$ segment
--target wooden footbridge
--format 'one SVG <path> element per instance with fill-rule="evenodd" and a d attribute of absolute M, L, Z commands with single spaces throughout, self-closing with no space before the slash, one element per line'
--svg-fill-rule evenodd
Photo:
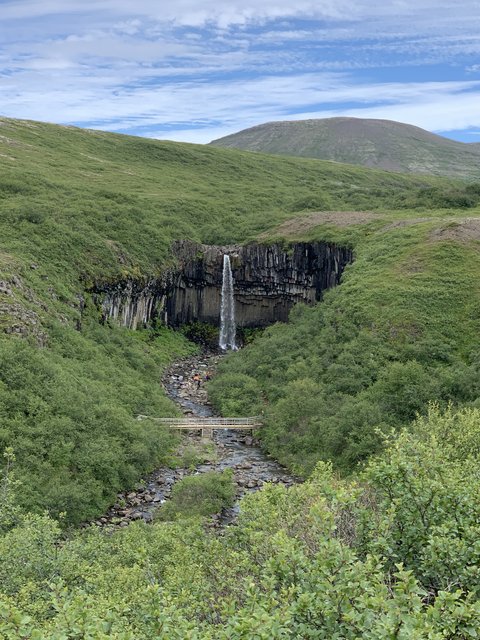
<path fill-rule="evenodd" d="M 203 438 L 211 438 L 215 429 L 244 430 L 249 430 L 254 431 L 262 426 L 262 422 L 260 416 L 246 417 L 205 417 L 191 416 L 175 418 L 153 418 L 148 416 L 140 415 L 136 419 L 150 419 L 160 423 L 169 428 L 181 430 L 201 430 Z"/>

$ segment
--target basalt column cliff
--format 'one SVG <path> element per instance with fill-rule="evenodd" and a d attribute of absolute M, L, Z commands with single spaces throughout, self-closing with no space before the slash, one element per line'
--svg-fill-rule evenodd
<path fill-rule="evenodd" d="M 177 267 L 159 278 L 143 282 L 128 280 L 112 284 L 98 284 L 94 291 L 98 302 L 102 304 L 105 316 L 110 317 L 131 328 L 145 325 L 156 316 L 171 327 L 196 322 L 204 322 L 219 325 L 223 268 L 223 255 L 229 254 L 234 282 L 235 314 L 237 325 L 244 327 L 256 327 L 265 326 L 276 321 L 286 321 L 293 305 L 299 302 L 310 304 L 321 299 L 323 291 L 338 284 L 345 267 L 354 258 L 350 249 L 325 242 L 296 243 L 286 246 L 279 244 L 257 244 L 221 246 L 202 245 L 186 241 L 179 241 L 172 247 Z"/>
<path fill-rule="evenodd" d="M 312 243 L 297 243 L 286 248 L 278 244 L 267 245 L 253 244 L 242 246 L 200 246 L 187 243 L 177 243 L 176 253 L 181 261 L 181 267 L 174 280 L 172 290 L 166 301 L 167 323 L 176 326 L 196 320 L 218 325 L 224 253 L 230 256 L 234 282 L 235 300 L 235 316 L 237 324 L 244 327 L 255 327 L 268 325 L 276 321 L 286 321 L 291 307 L 298 302 L 312 303 L 320 299 L 323 291 L 338 284 L 345 265 L 352 260 L 351 251 L 326 243 L 316 242 Z"/>

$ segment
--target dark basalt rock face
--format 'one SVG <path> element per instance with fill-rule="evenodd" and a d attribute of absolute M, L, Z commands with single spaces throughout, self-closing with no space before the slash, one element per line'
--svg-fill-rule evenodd
<path fill-rule="evenodd" d="M 350 249 L 325 242 L 294 243 L 286 247 L 279 244 L 257 244 L 221 246 L 202 245 L 186 241 L 178 241 L 172 248 L 177 267 L 158 278 L 147 281 L 124 280 L 113 285 L 101 284 L 96 286 L 94 292 L 96 299 L 102 306 L 105 318 L 109 317 L 130 328 L 144 326 L 157 316 L 168 326 L 178 326 L 194 322 L 203 322 L 219 325 L 224 253 L 230 256 L 234 281 L 236 323 L 242 327 L 260 327 L 279 321 L 286 321 L 293 305 L 299 302 L 310 304 L 321 299 L 323 291 L 339 284 L 345 266 L 354 259 Z"/>
<path fill-rule="evenodd" d="M 291 307 L 298 302 L 312 303 L 320 299 L 324 290 L 338 284 L 345 265 L 352 260 L 351 251 L 328 243 L 296 243 L 287 248 L 277 244 L 268 245 L 252 244 L 241 246 L 201 246 L 183 242 L 175 244 L 175 252 L 182 264 L 174 279 L 172 295 L 167 296 L 166 309 L 169 324 L 176 326 L 197 320 L 214 324 L 219 322 L 224 253 L 230 254 L 235 292 L 235 314 L 237 325 L 244 327 L 255 327 L 268 325 L 276 321 L 286 321 Z"/>
<path fill-rule="evenodd" d="M 92 290 L 94 301 L 102 307 L 102 320 L 111 319 L 123 326 L 133 329 L 141 328 L 147 326 L 152 320 L 161 315 L 165 304 L 167 288 L 167 280 L 161 279 L 142 280 L 124 279 L 114 284 L 106 283 L 98 283 Z"/>

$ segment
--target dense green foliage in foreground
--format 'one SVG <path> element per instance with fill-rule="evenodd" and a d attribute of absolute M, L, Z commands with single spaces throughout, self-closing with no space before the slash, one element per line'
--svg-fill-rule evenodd
<path fill-rule="evenodd" d="M 126 331 L 116 327 L 102 327 L 95 321 L 86 321 L 81 333 L 71 328 L 54 326 L 50 327 L 50 344 L 48 349 L 40 349 L 26 341 L 4 337 L 0 341 L 0 447 L 13 446 L 20 464 L 18 475 L 23 484 L 19 500 L 24 509 L 48 510 L 56 516 L 65 511 L 67 522 L 77 522 L 94 517 L 112 503 L 112 496 L 122 488 L 134 486 L 142 475 L 167 458 L 167 453 L 178 440 L 151 420 L 136 420 L 137 415 L 170 415 L 176 411 L 174 404 L 165 397 L 160 381 L 163 368 L 174 355 L 179 356 L 190 352 L 191 348 L 181 336 L 165 329 L 155 334 Z"/>
<path fill-rule="evenodd" d="M 263 443 L 273 455 L 300 473 L 308 474 L 319 459 L 334 461 L 336 468 L 348 472 L 381 446 L 381 433 L 407 424 L 433 400 L 445 405 L 452 402 L 460 406 L 480 403 L 480 352 L 478 342 L 480 331 L 480 223 L 477 219 L 443 218 L 431 211 L 430 217 L 393 224 L 386 220 L 340 229 L 316 228 L 310 236 L 349 242 L 354 246 L 355 262 L 347 268 L 341 285 L 326 293 L 322 303 L 313 308 L 296 307 L 289 323 L 272 326 L 242 351 L 227 358 L 220 367 L 220 374 L 210 385 L 210 396 L 225 415 L 264 415 Z M 471 238 L 466 231 L 477 234 Z"/>
<path fill-rule="evenodd" d="M 110 535 L 92 527 L 63 542 L 58 524 L 45 516 L 24 516 L 11 523 L 12 504 L 5 501 L 13 487 L 12 477 L 1 487 L 0 524 L 11 521 L 0 540 L 0 637 L 10 640 L 138 639 L 166 640 L 358 640 L 465 640 L 478 637 L 480 618 L 480 501 L 480 410 L 440 413 L 434 408 L 427 419 L 420 419 L 390 442 L 381 457 L 371 459 L 357 481 L 338 481 L 327 464 L 320 463 L 309 481 L 289 489 L 270 484 L 243 500 L 238 526 L 229 528 L 223 537 L 205 531 L 198 519 L 150 525 L 135 524 Z"/>

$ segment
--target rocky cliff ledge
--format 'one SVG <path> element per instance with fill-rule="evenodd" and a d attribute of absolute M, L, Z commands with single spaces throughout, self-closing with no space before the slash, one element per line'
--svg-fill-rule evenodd
<path fill-rule="evenodd" d="M 223 254 L 229 254 L 231 261 L 234 281 L 236 322 L 241 327 L 265 326 L 276 321 L 286 321 L 290 310 L 296 302 L 313 303 L 321 299 L 323 291 L 338 284 L 345 266 L 353 260 L 352 250 L 324 242 L 296 243 L 286 246 L 279 244 L 257 244 L 221 246 L 203 245 L 180 240 L 172 248 L 177 267 L 159 278 L 146 281 L 126 280 L 113 284 L 98 284 L 93 291 L 97 302 L 101 304 L 105 318 L 111 318 L 130 328 L 144 326 L 156 317 L 169 326 L 178 326 L 198 321 L 218 325 L 222 282 Z"/>

